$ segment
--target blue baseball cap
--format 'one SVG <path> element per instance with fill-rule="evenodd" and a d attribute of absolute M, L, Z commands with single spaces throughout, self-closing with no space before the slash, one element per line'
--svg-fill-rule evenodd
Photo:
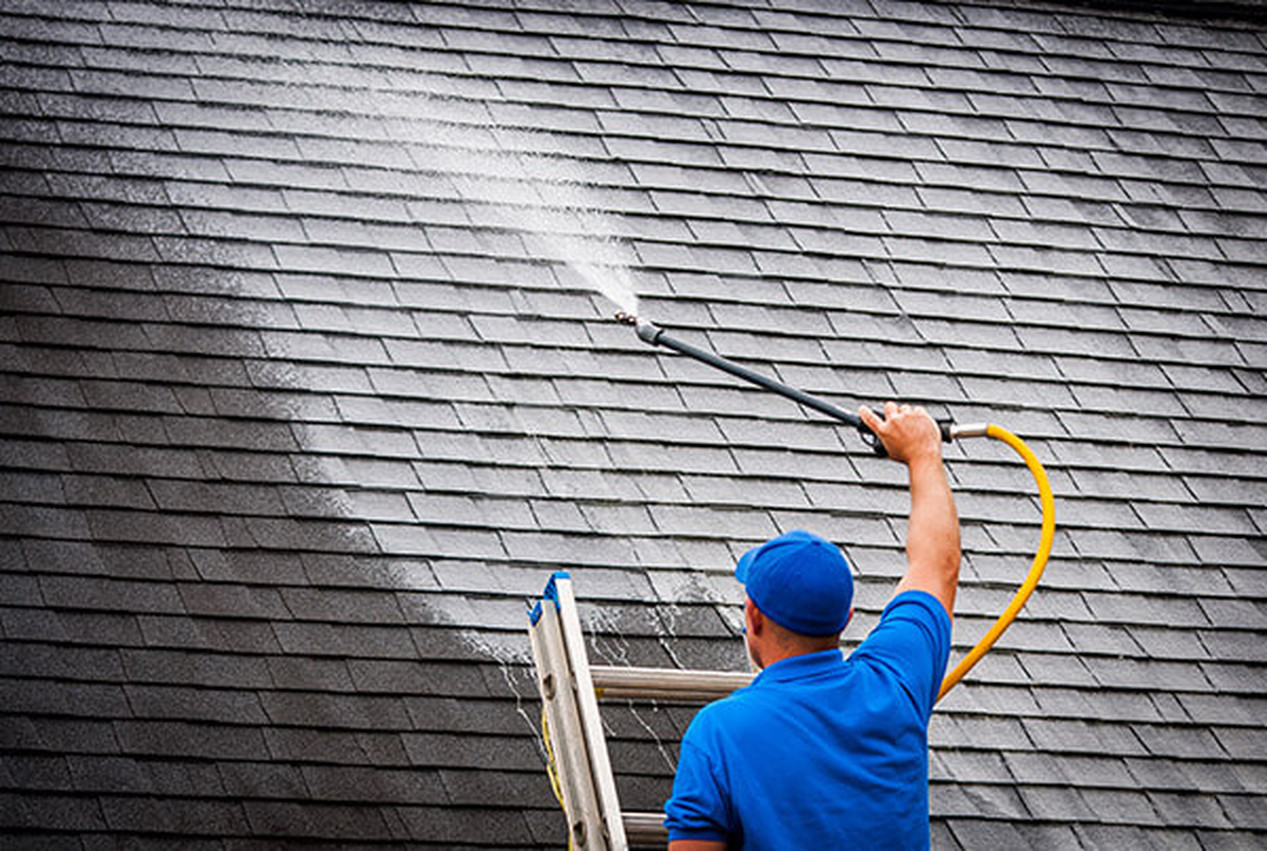
<path fill-rule="evenodd" d="M 808 531 L 794 530 L 778 536 L 746 552 L 739 560 L 735 570 L 735 577 L 745 585 L 748 596 L 764 614 L 786 629 L 809 636 L 825 636 L 842 631 L 849 620 L 853 594 L 853 579 L 848 563 L 840 549 L 830 542 Z"/>

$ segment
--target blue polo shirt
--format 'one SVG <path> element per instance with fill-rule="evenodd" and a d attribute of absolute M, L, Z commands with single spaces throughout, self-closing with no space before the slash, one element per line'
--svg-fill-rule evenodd
<path fill-rule="evenodd" d="M 670 838 L 728 841 L 731 848 L 827 851 L 846 848 L 928 849 L 929 842 L 927 727 L 949 656 L 951 621 L 939 600 L 924 591 L 907 591 L 892 599 L 867 639 L 845 659 L 837 649 L 796 656 L 769 665 L 749 686 L 703 708 L 692 721 L 683 740 L 672 796 L 665 806 Z"/>

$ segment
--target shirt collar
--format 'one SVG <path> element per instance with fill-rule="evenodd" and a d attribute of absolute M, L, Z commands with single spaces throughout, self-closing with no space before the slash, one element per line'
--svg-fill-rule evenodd
<path fill-rule="evenodd" d="M 752 685 L 757 685 L 763 681 L 782 682 L 794 680 L 818 674 L 834 667 L 843 661 L 843 652 L 838 648 L 784 658 L 763 669 L 754 680 Z"/>

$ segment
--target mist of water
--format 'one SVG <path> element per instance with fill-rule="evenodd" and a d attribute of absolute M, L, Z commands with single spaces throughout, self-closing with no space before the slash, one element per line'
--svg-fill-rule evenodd
<path fill-rule="evenodd" d="M 392 123 L 392 137 L 409 145 L 419 166 L 436 179 L 428 188 L 478 208 L 479 224 L 490 224 L 518 232 L 531 259 L 554 262 L 566 268 L 565 274 L 555 274 L 564 286 L 584 287 L 599 294 L 624 311 L 637 314 L 638 302 L 632 270 L 638 260 L 622 237 L 618 213 L 604 208 L 604 189 L 594 181 L 594 166 L 579 158 L 546 152 L 558 147 L 547 132 L 502 129 L 490 117 L 484 123 L 456 123 L 426 120 Z"/>
<path fill-rule="evenodd" d="M 500 203 L 507 222 L 519 231 L 531 255 L 536 258 L 552 260 L 567 266 L 583 285 L 602 295 L 619 308 L 636 315 L 638 304 L 631 268 L 635 260 L 627 244 L 617 235 L 614 216 L 594 205 L 599 192 L 586 182 L 584 163 L 566 158 L 542 156 L 519 151 L 510 155 L 518 167 L 519 186 L 505 188 Z M 470 186 L 478 177 L 456 179 L 459 190 L 469 197 L 473 194 Z"/>
<path fill-rule="evenodd" d="M 588 235 L 582 236 L 543 229 L 541 225 L 555 215 L 554 211 L 538 210 L 530 214 L 525 211 L 524 216 L 531 219 L 534 229 L 527 231 L 526 241 L 533 253 L 561 261 L 577 276 L 582 284 L 601 295 L 625 312 L 638 315 L 638 300 L 630 267 L 627 248 L 614 236 L 604 236 L 601 228 L 602 220 L 590 223 Z M 593 211 L 584 211 L 586 218 L 594 218 Z"/>

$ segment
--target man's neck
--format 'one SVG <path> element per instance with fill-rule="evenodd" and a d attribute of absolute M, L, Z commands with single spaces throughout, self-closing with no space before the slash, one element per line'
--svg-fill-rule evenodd
<path fill-rule="evenodd" d="M 799 647 L 789 647 L 777 646 L 761 654 L 762 669 L 767 668 L 779 661 L 834 649 L 839 650 L 839 640 L 832 639 L 824 642 L 820 645 L 810 645 Z"/>

